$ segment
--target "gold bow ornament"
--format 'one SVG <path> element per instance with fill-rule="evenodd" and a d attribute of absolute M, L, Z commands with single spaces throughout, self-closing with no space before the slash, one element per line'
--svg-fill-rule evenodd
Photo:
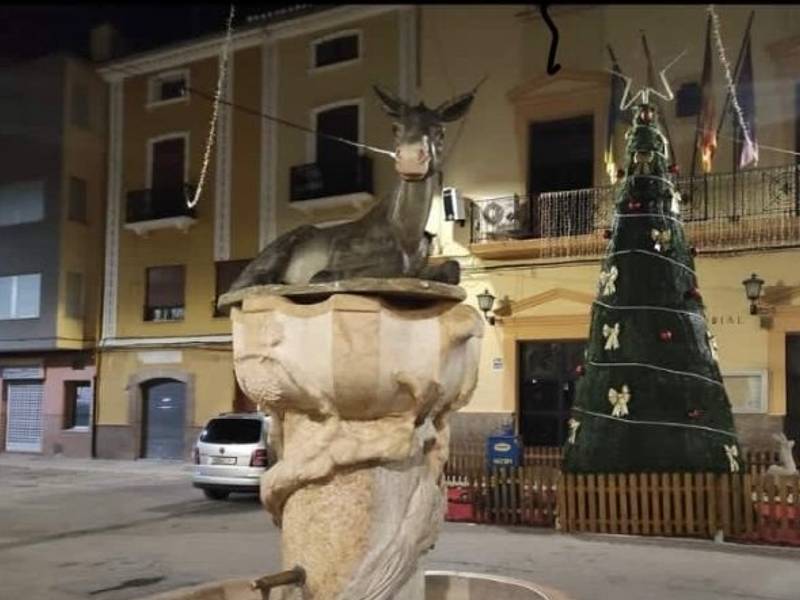
<path fill-rule="evenodd" d="M 570 444 L 575 444 L 575 441 L 578 429 L 580 426 L 580 422 L 571 417 L 568 423 L 570 430 L 569 438 L 568 440 Z"/>
<path fill-rule="evenodd" d="M 655 242 L 654 247 L 656 251 L 661 252 L 667 251 L 669 249 L 671 242 L 671 230 L 668 229 L 660 231 L 652 228 L 651 233 L 652 240 Z"/>
<path fill-rule="evenodd" d="M 725 452 L 730 464 L 730 469 L 731 473 L 740 471 L 739 461 L 737 460 L 738 454 L 738 450 L 736 445 L 724 445 Z"/>
<path fill-rule="evenodd" d="M 618 392 L 611 387 L 608 392 L 608 399 L 613 407 L 612 416 L 615 417 L 623 417 L 628 415 L 629 413 L 627 405 L 631 398 L 630 392 L 627 385 L 623 385 L 620 392 Z"/>
<path fill-rule="evenodd" d="M 715 336 L 709 331 L 707 331 L 707 335 L 710 351 L 713 359 L 718 362 L 718 347 Z"/>
<path fill-rule="evenodd" d="M 607 296 L 612 294 L 616 291 L 615 282 L 618 276 L 618 269 L 613 265 L 608 271 L 601 271 L 600 280 L 601 296 Z"/>
<path fill-rule="evenodd" d="M 617 323 L 612 327 L 606 324 L 603 325 L 602 335 L 607 339 L 604 347 L 606 350 L 614 350 L 620 348 L 619 338 L 620 328 L 620 324 Z"/>

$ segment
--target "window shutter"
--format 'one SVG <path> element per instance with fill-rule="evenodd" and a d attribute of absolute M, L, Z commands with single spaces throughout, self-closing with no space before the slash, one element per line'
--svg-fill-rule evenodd
<path fill-rule="evenodd" d="M 184 306 L 185 267 L 181 265 L 177 266 L 154 267 L 147 269 L 147 308 Z"/>

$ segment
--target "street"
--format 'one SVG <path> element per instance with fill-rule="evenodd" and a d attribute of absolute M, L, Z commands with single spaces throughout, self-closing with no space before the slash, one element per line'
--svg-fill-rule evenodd
<path fill-rule="evenodd" d="M 146 461 L 74 460 L 61 458 L 0 454 L 0 600 L 134 599 L 183 586 L 224 578 L 256 576 L 279 570 L 279 533 L 255 496 L 233 496 L 226 502 L 209 501 L 189 484 L 190 465 Z M 521 578 L 563 591 L 577 600 L 611 599 L 664 600 L 673 598 L 708 599 L 797 600 L 800 595 L 800 549 L 742 546 L 708 541 L 651 539 L 622 536 L 570 536 L 543 529 L 447 523 L 434 551 L 425 559 L 424 568 L 494 573 Z"/>

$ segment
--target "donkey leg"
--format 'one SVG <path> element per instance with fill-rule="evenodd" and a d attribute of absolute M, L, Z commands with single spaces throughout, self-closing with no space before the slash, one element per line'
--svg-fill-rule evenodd
<path fill-rule="evenodd" d="M 316 228 L 310 225 L 304 225 L 279 237 L 265 247 L 256 258 L 250 262 L 231 286 L 230 291 L 236 290 L 256 285 L 280 284 L 295 247 L 315 234 Z"/>

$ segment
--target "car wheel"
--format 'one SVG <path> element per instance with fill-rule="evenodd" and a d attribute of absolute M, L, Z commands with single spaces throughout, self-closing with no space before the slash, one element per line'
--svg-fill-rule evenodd
<path fill-rule="evenodd" d="M 223 490 L 206 489 L 204 492 L 205 496 L 209 499 L 216 500 L 225 500 L 230 496 L 230 492 Z"/>

